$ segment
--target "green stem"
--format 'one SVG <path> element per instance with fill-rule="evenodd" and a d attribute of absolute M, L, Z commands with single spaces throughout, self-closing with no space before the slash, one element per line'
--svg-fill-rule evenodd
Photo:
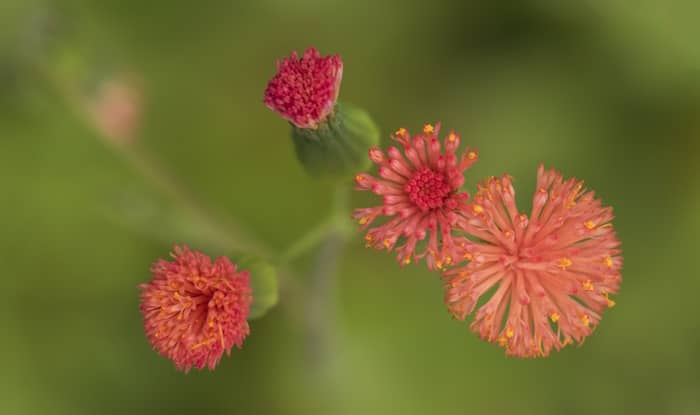
<path fill-rule="evenodd" d="M 331 217 L 333 226 L 329 230 L 319 250 L 311 272 L 306 316 L 307 330 L 307 356 L 312 367 L 316 369 L 327 366 L 327 362 L 330 358 L 334 340 L 333 321 L 338 265 L 347 240 L 343 218 L 348 214 L 349 185 L 339 184 L 334 195 L 333 208 Z"/>
<path fill-rule="evenodd" d="M 335 218 L 331 216 L 318 224 L 305 234 L 298 239 L 284 251 L 279 260 L 282 265 L 290 262 L 319 245 L 327 236 L 331 232 L 336 228 L 336 223 Z"/>
<path fill-rule="evenodd" d="M 146 152 L 143 148 L 133 145 L 122 143 L 102 137 L 101 142 L 110 150 L 121 156 L 128 163 L 131 168 L 148 181 L 150 185 L 172 199 L 184 208 L 200 223 L 205 226 L 208 240 L 226 250 L 244 249 L 263 257 L 274 257 L 273 251 L 261 241 L 253 236 L 236 223 L 216 215 L 199 203 L 195 197 L 189 192 L 159 163 Z M 42 76 L 65 102 L 75 115 L 94 131 L 99 134 L 91 117 L 87 110 L 86 100 L 72 84 L 56 76 L 49 70 L 43 67 L 36 67 L 37 72 Z"/>

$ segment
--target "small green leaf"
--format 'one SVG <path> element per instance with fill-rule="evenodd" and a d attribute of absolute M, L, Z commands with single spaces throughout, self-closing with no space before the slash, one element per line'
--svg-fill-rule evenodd
<path fill-rule="evenodd" d="M 240 270 L 249 270 L 251 286 L 253 293 L 253 298 L 248 319 L 252 320 L 263 316 L 278 303 L 278 277 L 276 268 L 271 264 L 256 256 L 249 254 L 233 254 L 231 257 L 237 264 Z"/>

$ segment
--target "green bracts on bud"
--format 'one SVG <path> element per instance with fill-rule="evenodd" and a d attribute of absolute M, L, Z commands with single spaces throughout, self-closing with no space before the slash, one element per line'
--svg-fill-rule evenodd
<path fill-rule="evenodd" d="M 366 168 L 369 162 L 367 154 L 369 148 L 379 143 L 379 130 L 367 112 L 359 108 L 343 103 L 337 103 L 332 113 L 315 128 L 299 128 L 293 125 L 291 135 L 294 142 L 297 157 L 309 174 L 315 178 L 330 177 L 337 178 L 353 174 Z"/>

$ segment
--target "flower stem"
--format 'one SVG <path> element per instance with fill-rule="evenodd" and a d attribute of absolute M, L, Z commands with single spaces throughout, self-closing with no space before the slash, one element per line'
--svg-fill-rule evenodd
<path fill-rule="evenodd" d="M 337 187 L 334 195 L 333 212 L 331 216 L 333 226 L 327 231 L 325 239 L 320 247 L 313 266 L 310 277 L 307 308 L 306 312 L 307 338 L 307 355 L 310 365 L 315 368 L 325 367 L 332 354 L 334 338 L 333 327 L 334 304 L 336 297 L 336 287 L 338 266 L 347 238 L 344 218 L 347 214 L 349 196 L 348 192 L 349 186 L 342 184 Z"/>
<path fill-rule="evenodd" d="M 300 237 L 283 252 L 279 259 L 280 263 L 285 264 L 290 262 L 322 243 L 322 242 L 336 227 L 335 218 L 331 216 L 319 223 L 308 232 Z"/>
<path fill-rule="evenodd" d="M 181 185 L 173 175 L 158 162 L 142 147 L 131 143 L 123 143 L 100 136 L 102 143 L 111 151 L 122 157 L 132 169 L 145 179 L 152 187 L 169 197 L 186 210 L 204 227 L 207 240 L 226 251 L 242 249 L 263 257 L 273 257 L 273 251 L 261 241 L 246 231 L 233 221 L 225 219 L 206 208 L 185 188 Z M 40 65 L 35 67 L 40 76 L 47 80 L 50 86 L 64 101 L 76 117 L 98 134 L 100 133 L 87 110 L 87 104 L 86 99 L 73 84 L 57 76 L 48 69 Z"/>

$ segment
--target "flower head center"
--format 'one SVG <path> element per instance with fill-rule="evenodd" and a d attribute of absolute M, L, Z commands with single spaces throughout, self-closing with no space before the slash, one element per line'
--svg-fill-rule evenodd
<path fill-rule="evenodd" d="M 405 188 L 410 200 L 423 212 L 435 209 L 442 207 L 445 202 L 449 197 L 452 190 L 444 173 L 435 171 L 427 167 L 424 167 L 416 172 L 410 180 L 406 183 Z"/>

